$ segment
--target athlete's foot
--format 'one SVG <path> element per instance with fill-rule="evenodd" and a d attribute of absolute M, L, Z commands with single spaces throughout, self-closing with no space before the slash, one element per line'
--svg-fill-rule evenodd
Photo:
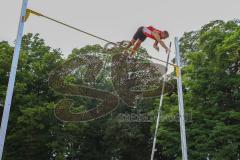
<path fill-rule="evenodd" d="M 132 56 L 128 56 L 127 61 L 129 62 L 127 63 L 132 63 L 134 61 L 134 57 Z"/>
<path fill-rule="evenodd" d="M 127 56 L 128 55 L 128 51 L 126 49 L 125 51 L 124 49 L 123 54 Z"/>

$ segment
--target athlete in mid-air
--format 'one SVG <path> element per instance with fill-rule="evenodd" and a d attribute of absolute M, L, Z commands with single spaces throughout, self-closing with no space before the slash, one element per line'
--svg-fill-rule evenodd
<path fill-rule="evenodd" d="M 168 53 L 170 52 L 170 48 L 168 48 L 162 40 L 168 38 L 169 36 L 169 35 L 168 31 L 161 31 L 151 26 L 146 27 L 142 26 L 143 27 L 139 27 L 138 29 L 131 40 L 126 48 L 127 51 L 133 44 L 133 47 L 130 54 L 131 58 L 135 53 L 136 51 L 140 46 L 141 44 L 147 37 L 153 39 L 155 41 L 153 45 L 154 48 L 158 51 L 159 51 L 158 42 L 166 51 L 166 53 Z"/>

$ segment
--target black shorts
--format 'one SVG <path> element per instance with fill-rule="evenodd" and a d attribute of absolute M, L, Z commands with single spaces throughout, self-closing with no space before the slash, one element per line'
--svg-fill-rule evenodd
<path fill-rule="evenodd" d="M 143 29 L 145 27 L 142 26 L 141 28 L 140 26 L 134 35 L 133 38 L 134 40 L 138 40 L 138 39 L 142 41 L 142 42 L 147 38 L 145 34 L 144 36 Z"/>

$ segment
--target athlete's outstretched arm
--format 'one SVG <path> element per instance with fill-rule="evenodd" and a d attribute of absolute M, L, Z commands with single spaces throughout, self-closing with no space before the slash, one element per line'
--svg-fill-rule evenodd
<path fill-rule="evenodd" d="M 152 34 L 160 44 L 166 51 L 169 51 L 169 49 L 165 44 L 160 38 L 160 37 L 156 31 L 153 31 Z"/>
<path fill-rule="evenodd" d="M 158 41 L 155 41 L 153 45 L 153 46 L 157 46 L 158 45 Z"/>
<path fill-rule="evenodd" d="M 159 41 L 155 41 L 153 45 L 154 48 L 158 51 L 159 51 L 158 42 Z"/>

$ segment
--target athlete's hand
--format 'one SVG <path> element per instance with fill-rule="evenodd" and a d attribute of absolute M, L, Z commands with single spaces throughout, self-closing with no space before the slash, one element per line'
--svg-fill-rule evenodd
<path fill-rule="evenodd" d="M 153 47 L 158 51 L 159 51 L 159 47 L 154 45 Z"/>
<path fill-rule="evenodd" d="M 168 48 L 164 51 L 166 51 L 166 54 L 170 54 L 171 51 L 170 48 Z"/>

